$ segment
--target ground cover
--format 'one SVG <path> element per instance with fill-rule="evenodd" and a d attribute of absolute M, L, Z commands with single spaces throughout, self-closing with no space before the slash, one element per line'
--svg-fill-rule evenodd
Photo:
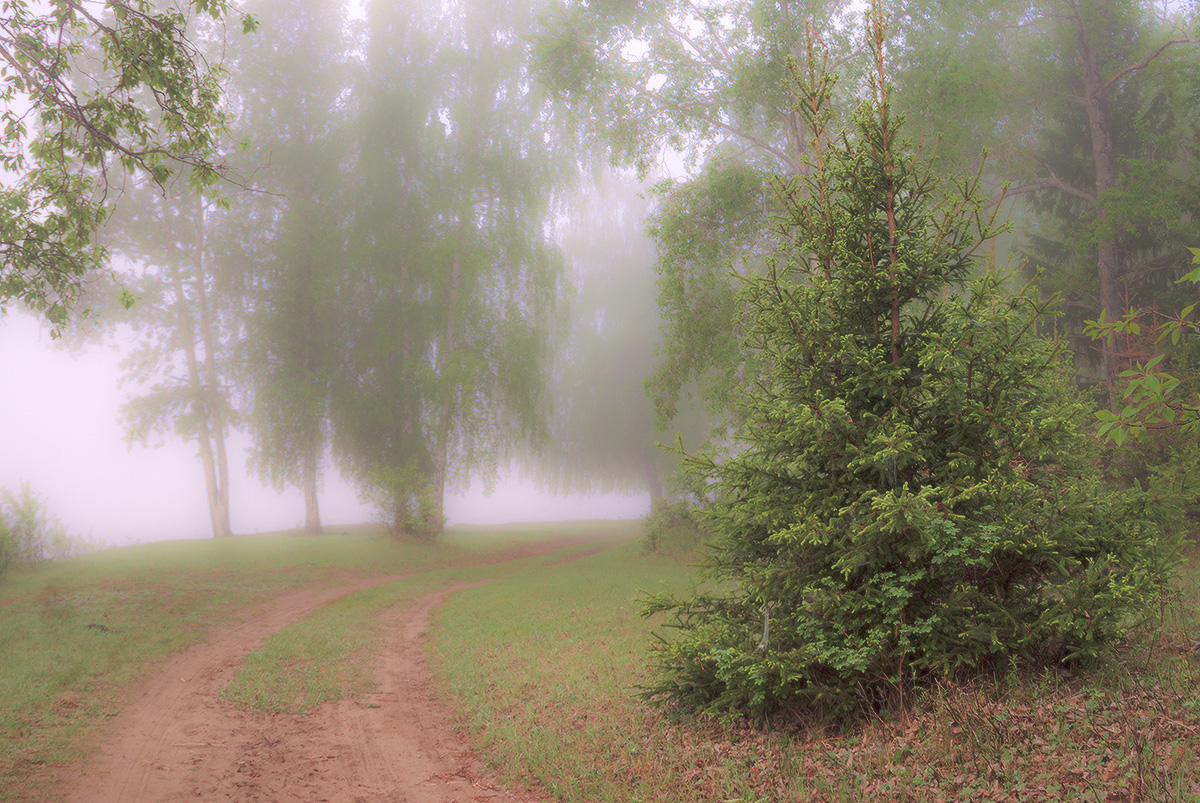
<path fill-rule="evenodd" d="M 562 528 L 542 524 L 534 527 L 456 529 L 435 547 L 399 543 L 370 528 L 317 537 L 280 534 L 218 540 L 164 542 L 120 548 L 15 573 L 0 586 L 0 780 L 0 800 L 37 799 L 56 768 L 82 757 L 94 741 L 99 727 L 121 707 L 127 689 L 161 659 L 198 641 L 211 629 L 231 621 L 248 607 L 301 585 L 329 586 L 358 578 L 464 566 L 510 556 L 534 544 L 566 535 Z"/>
<path fill-rule="evenodd" d="M 541 570 L 531 582 L 515 578 L 463 591 L 447 600 L 437 618 L 430 654 L 441 693 L 473 735 L 477 750 L 512 784 L 539 784 L 561 801 L 934 801 L 1200 801 L 1200 582 L 1200 562 L 1194 554 L 1179 585 L 1179 596 L 1164 606 L 1163 636 L 1130 643 L 1117 660 L 1089 673 L 1025 676 L 1015 673 L 926 689 L 902 708 L 841 732 L 807 723 L 775 721 L 770 728 L 754 722 L 676 719 L 638 703 L 631 688 L 645 682 L 649 642 L 646 623 L 637 616 L 637 592 L 686 587 L 690 574 L 683 565 L 644 554 L 632 543 L 560 568 Z"/>

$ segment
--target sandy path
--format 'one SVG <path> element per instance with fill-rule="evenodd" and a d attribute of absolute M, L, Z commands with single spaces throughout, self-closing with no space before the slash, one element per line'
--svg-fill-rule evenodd
<path fill-rule="evenodd" d="M 113 720 L 110 735 L 93 758 L 65 773 L 60 795 L 69 803 L 165 803 L 169 801 L 234 801 L 250 803 L 386 801 L 392 803 L 528 803 L 529 797 L 506 792 L 483 769 L 454 728 L 447 713 L 430 697 L 430 674 L 419 644 L 437 603 L 464 584 L 421 597 L 409 607 L 384 611 L 387 637 L 377 658 L 377 691 L 363 700 L 346 700 L 302 716 L 239 710 L 217 699 L 246 656 L 262 644 L 269 635 L 332 599 L 372 586 L 401 579 L 403 575 L 362 580 L 330 589 L 303 589 L 280 596 L 239 623 L 215 631 L 203 642 L 164 661 L 131 696 L 128 706 Z M 565 546 L 562 542 L 544 545 L 536 552 L 545 553 Z"/>

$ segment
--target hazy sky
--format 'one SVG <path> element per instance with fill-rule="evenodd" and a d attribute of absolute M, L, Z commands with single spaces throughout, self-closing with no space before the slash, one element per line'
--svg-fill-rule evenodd
<path fill-rule="evenodd" d="M 76 356 L 58 346 L 31 316 L 13 313 L 0 317 L 0 487 L 15 491 L 26 479 L 71 532 L 96 537 L 111 543 L 210 536 L 202 470 L 194 444 L 169 441 L 160 449 L 126 445 L 118 418 L 125 393 L 117 387 L 119 354 L 115 349 L 95 346 Z M 546 494 L 530 483 L 510 477 L 488 498 L 479 490 L 447 499 L 446 511 L 451 523 L 479 523 L 596 518 L 625 518 L 643 515 L 649 508 L 648 496 L 601 495 L 565 497 Z M 295 527 L 303 524 L 303 500 L 298 490 L 281 496 L 246 474 L 244 451 L 249 439 L 236 435 L 230 443 L 231 506 L 234 532 L 249 533 Z M 329 471 L 321 498 L 322 518 L 326 526 L 371 521 L 373 510 L 357 501 L 352 489 Z"/>

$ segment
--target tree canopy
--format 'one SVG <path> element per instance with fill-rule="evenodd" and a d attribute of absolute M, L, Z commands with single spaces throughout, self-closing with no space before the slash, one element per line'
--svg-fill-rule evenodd
<path fill-rule="evenodd" d="M 211 63 L 193 37 L 211 35 L 198 20 L 219 21 L 231 10 L 226 0 L 202 0 L 164 9 L 147 0 L 60 0 L 42 5 L 16 0 L 6 5 L 0 24 L 0 96 L 4 134 L 0 165 L 10 176 L 0 193 L 0 305 L 13 300 L 42 311 L 55 326 L 63 324 L 87 274 L 106 265 L 107 251 L 93 239 L 108 215 L 118 184 L 114 172 L 129 171 L 161 185 L 182 170 L 194 188 L 210 187 L 225 168 L 220 152 L 228 118 L 221 106 L 221 65 Z M 241 16 L 241 29 L 248 33 L 257 26 L 253 17 Z"/>

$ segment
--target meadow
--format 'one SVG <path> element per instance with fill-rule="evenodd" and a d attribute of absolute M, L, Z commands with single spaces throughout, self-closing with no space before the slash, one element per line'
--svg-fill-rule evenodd
<path fill-rule="evenodd" d="M 302 714 L 333 701 L 370 692 L 370 657 L 380 638 L 379 613 L 454 583 L 496 578 L 448 596 L 436 615 L 427 649 L 439 696 L 457 717 L 483 759 L 511 785 L 557 801 L 983 801 L 1200 801 L 1200 610 L 1197 605 L 1200 560 L 1192 556 L 1175 597 L 1164 603 L 1162 632 L 1130 643 L 1114 661 L 1086 672 L 1001 675 L 926 688 L 904 706 L 848 728 L 795 716 L 769 722 L 691 718 L 640 703 L 635 691 L 648 677 L 654 623 L 640 618 L 639 599 L 644 592 L 686 588 L 695 579 L 690 556 L 649 554 L 635 522 L 459 529 L 434 547 L 403 544 L 366 529 L 313 538 L 287 534 L 187 542 L 167 542 L 111 550 L 12 575 L 0 588 L 0 800 L 48 800 L 61 772 L 93 751 L 128 691 L 164 656 L 189 645 L 273 596 L 306 585 L 326 587 L 360 578 L 409 575 L 335 600 L 281 630 L 250 654 L 222 697 L 235 706 Z M 552 540 L 562 548 L 532 557 L 531 547 Z"/>
<path fill-rule="evenodd" d="M 1074 675 L 1065 671 L 1032 675 L 1016 671 L 923 690 L 901 710 L 883 712 L 849 728 L 797 717 L 771 722 L 698 720 L 648 707 L 637 700 L 637 686 L 646 682 L 651 642 L 637 602 L 643 591 L 687 587 L 692 572 L 679 561 L 645 554 L 641 543 L 629 543 L 577 562 L 539 571 L 533 583 L 514 578 L 460 592 L 443 605 L 434 630 L 433 654 L 444 698 L 472 732 L 475 745 L 510 783 L 538 788 L 559 801 L 747 801 L 1098 801 L 1200 801 L 1200 638 L 1198 608 L 1200 561 L 1190 558 L 1174 599 L 1163 603 L 1163 633 L 1131 642 L 1113 662 Z"/>

